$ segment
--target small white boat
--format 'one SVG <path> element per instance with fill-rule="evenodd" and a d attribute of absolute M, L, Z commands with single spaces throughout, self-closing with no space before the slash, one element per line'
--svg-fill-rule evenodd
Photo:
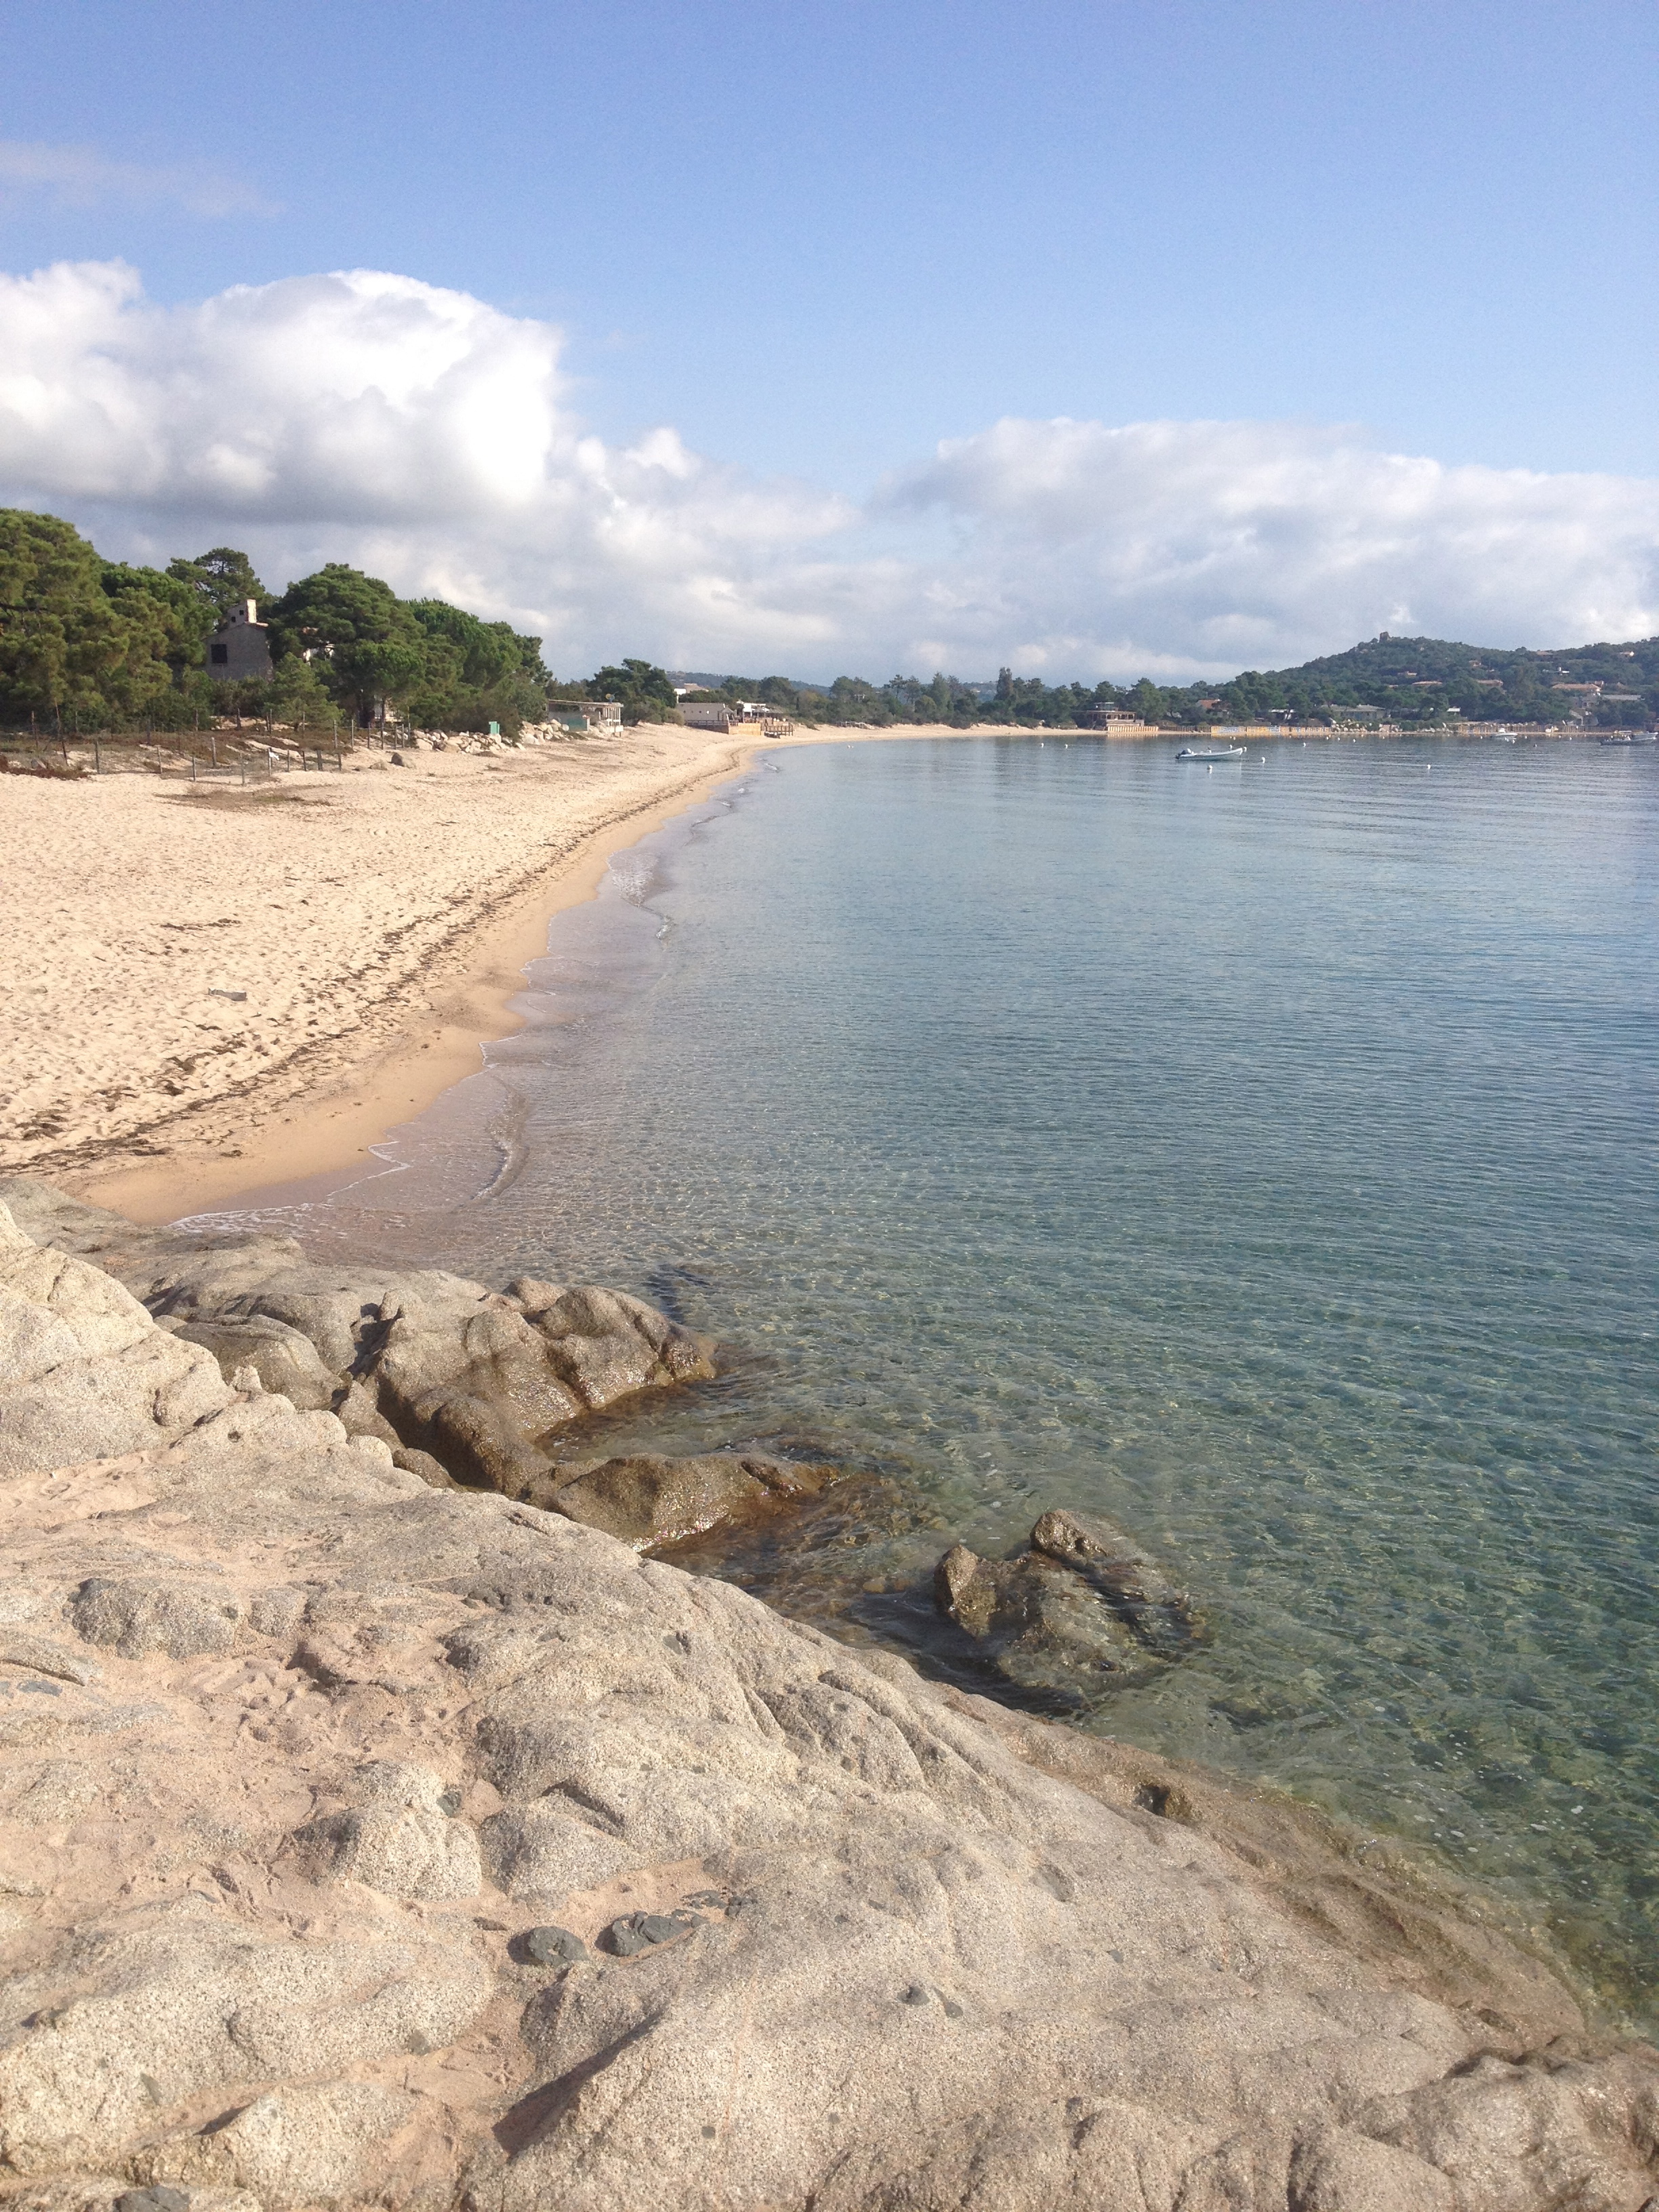
<path fill-rule="evenodd" d="M 1246 749 L 1241 746 L 1218 750 L 1204 750 L 1183 747 L 1176 755 L 1176 760 L 1199 763 L 1212 763 L 1243 759 L 1246 756 Z"/>

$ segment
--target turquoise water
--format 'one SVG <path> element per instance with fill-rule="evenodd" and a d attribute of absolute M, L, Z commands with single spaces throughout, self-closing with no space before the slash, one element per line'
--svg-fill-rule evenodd
<path fill-rule="evenodd" d="M 731 1566 L 842 1632 L 927 1647 L 927 1577 L 948 1535 L 994 1552 L 1018 1543 L 1041 1506 L 1063 1500 L 1120 1520 L 1189 1583 L 1210 1623 L 1204 1648 L 1085 1724 L 1290 1787 L 1378 1833 L 1403 1836 L 1545 1917 L 1615 2002 L 1646 2020 L 1659 1941 L 1655 1290 L 1659 1289 L 1659 1190 L 1655 1179 L 1659 758 L 1583 744 L 1291 744 L 1212 772 L 1176 764 L 1171 748 L 1050 738 L 832 745 L 775 755 L 689 818 L 618 858 L 601 899 L 556 923 L 522 1032 L 392 1150 L 403 1170 L 300 1210 L 302 1231 L 465 1267 L 616 1283 L 664 1303 L 726 1346 L 720 1382 L 605 1427 L 601 1441 L 676 1447 L 778 1439 L 879 1475 L 866 1507 L 809 1526 L 789 1554 Z"/>

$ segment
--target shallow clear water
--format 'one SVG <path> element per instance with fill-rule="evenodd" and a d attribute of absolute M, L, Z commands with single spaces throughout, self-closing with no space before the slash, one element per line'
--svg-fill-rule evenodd
<path fill-rule="evenodd" d="M 1013 1547 L 1049 1502 L 1105 1511 L 1190 1583 L 1211 1624 L 1206 1645 L 1157 1683 L 1123 1692 L 1095 1724 L 1152 1747 L 1285 1784 L 1381 1833 L 1403 1834 L 1544 1915 L 1613 1999 L 1644 2018 L 1659 1948 L 1659 1689 L 1655 945 L 1659 759 L 1581 744 L 1289 744 L 1207 774 L 1146 746 L 1048 738 L 830 745 L 775 757 L 617 861 L 600 900 L 556 922 L 523 1031 L 390 1151 L 403 1170 L 299 1207 L 302 1233 L 465 1268 L 615 1283 L 662 1302 L 729 1347 L 722 1381 L 608 1427 L 605 1440 L 672 1448 L 777 1438 L 889 1474 L 899 1506 L 791 1564 L 775 1594 L 864 1634 L 919 1635 L 927 1576 L 949 1531 L 984 1551 Z"/>

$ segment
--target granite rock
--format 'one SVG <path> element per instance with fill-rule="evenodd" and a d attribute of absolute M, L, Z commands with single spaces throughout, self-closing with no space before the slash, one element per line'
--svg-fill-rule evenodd
<path fill-rule="evenodd" d="M 461 1482 L 521 1496 L 545 1481 L 551 1463 L 539 1440 L 561 1426 L 639 1392 L 706 1378 L 714 1371 L 708 1346 L 650 1306 L 622 1293 L 520 1278 L 502 1293 L 442 1271 L 313 1263 L 289 1237 L 142 1228 L 30 1177 L 0 1180 L 15 1245 L 0 1242 L 0 1371 L 16 1373 L 9 1426 L 21 1441 L 1 1465 L 24 1465 L 17 1452 L 76 1457 L 75 1437 L 96 1434 L 112 1392 L 133 1405 L 124 1449 L 153 1441 L 157 1425 L 178 1431 L 225 1401 L 223 1390 L 252 1367 L 264 1388 L 301 1409 L 337 1411 L 349 1431 L 427 1455 Z M 100 1403 L 78 1414 L 77 1369 L 94 1352 L 119 1350 L 125 1368 L 100 1364 Z M 43 1270 L 73 1282 L 84 1346 L 54 1315 Z M 39 1285 L 18 1287 L 25 1306 L 8 1300 L 9 1271 Z M 26 1406 L 32 1376 L 52 1375 Z"/>
<path fill-rule="evenodd" d="M 228 1403 L 232 1395 L 210 1354 L 155 1328 L 143 1305 L 118 1283 L 76 1255 L 33 1243 L 0 1203 L 0 1472 L 19 1472 L 164 1443 Z"/>
<path fill-rule="evenodd" d="M 1041 1554 L 1027 1553 L 1009 1560 L 986 1559 L 959 1543 L 945 1554 L 934 1572 L 936 1607 L 978 1644 L 988 1665 L 1008 1684 L 1028 1694 L 1080 1705 L 1156 1671 L 1159 1662 L 1139 1642 L 1129 1624 L 1100 1592 L 1066 1567 Z"/>
<path fill-rule="evenodd" d="M 557 1474 L 532 1492 L 532 1500 L 641 1549 L 659 1549 L 682 1542 L 716 1528 L 769 1515 L 818 1494 L 836 1475 L 833 1467 L 784 1462 L 763 1454 L 725 1452 L 683 1457 L 640 1455 L 615 1458 L 561 1480 Z"/>
<path fill-rule="evenodd" d="M 1103 1520 L 1059 1507 L 1044 1512 L 1032 1528 L 1031 1549 L 1069 1566 L 1105 1596 L 1146 1646 L 1174 1656 L 1195 1639 L 1199 1627 L 1188 1592 L 1177 1587 L 1160 1565 L 1122 1530 Z"/>
<path fill-rule="evenodd" d="M 192 2212 L 283 2212 L 370 2203 L 431 2212 L 704 2212 L 736 2205 L 831 2212 L 1633 2212 L 1659 2185 L 1659 2055 L 1593 2033 L 1560 1974 L 1479 1904 L 1288 1802 L 923 1680 L 892 1655 L 851 1649 L 586 1526 L 497 1494 L 447 1491 L 356 1446 L 331 1413 L 237 1394 L 179 1437 L 54 1468 L 0 1474 L 0 1515 L 17 1632 L 88 1655 L 85 1679 L 52 1675 L 48 1696 L 0 1696 L 0 1933 L 9 1971 L 0 2033 L 0 2196 L 40 2212 L 108 2212 L 124 2192 L 186 2191 Z M 172 1594 L 227 1592 L 228 1649 L 150 1633 Z M 586 1951 L 551 1970 L 523 1954 L 526 1910 Z M 623 1957 L 597 1939 L 620 1923 L 684 1930 Z M 477 1887 L 449 1881 L 447 1846 L 477 1826 Z"/>
<path fill-rule="evenodd" d="M 1076 1709 L 1094 1705 L 1107 1692 L 1155 1674 L 1195 1642 L 1200 1627 L 1189 1600 L 1153 1559 L 1113 1524 L 1056 1507 L 1039 1516 L 1026 1552 L 1007 1559 L 986 1559 L 958 1543 L 944 1555 L 934 1571 L 936 1607 L 978 1644 L 986 1663 L 1010 1688 L 1043 1702 Z"/>

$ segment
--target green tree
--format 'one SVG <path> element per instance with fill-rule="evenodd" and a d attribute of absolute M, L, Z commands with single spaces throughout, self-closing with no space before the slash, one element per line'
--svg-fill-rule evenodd
<path fill-rule="evenodd" d="M 615 698 L 622 703 L 625 723 L 660 720 L 678 711 L 673 684 L 665 670 L 641 659 L 627 658 L 621 664 L 604 665 L 586 684 L 586 696 L 596 699 Z"/>
<path fill-rule="evenodd" d="M 330 692 L 364 723 L 373 720 L 377 709 L 414 691 L 428 672 L 427 635 L 386 583 L 341 563 L 331 563 L 294 584 L 269 610 L 269 624 L 275 658 L 308 657 Z"/>
<path fill-rule="evenodd" d="M 275 664 L 272 677 L 264 690 L 259 712 L 269 712 L 272 718 L 295 726 L 325 730 L 332 725 L 337 712 L 336 702 L 319 673 L 315 663 L 291 654 Z"/>
<path fill-rule="evenodd" d="M 425 640 L 426 669 L 421 682 L 404 703 L 412 720 L 422 726 L 455 729 L 483 729 L 494 720 L 509 737 L 515 737 L 525 721 L 544 716 L 551 678 L 541 661 L 540 638 L 518 634 L 505 622 L 488 623 L 438 599 L 408 602 L 406 611 Z"/>
<path fill-rule="evenodd" d="M 0 510 L 0 718 L 21 722 L 33 714 L 50 724 L 58 717 L 87 728 L 135 718 L 169 689 L 173 676 L 167 655 L 171 638 L 167 611 L 149 591 L 124 585 L 112 593 L 104 587 L 107 565 L 69 523 L 27 510 Z"/>
<path fill-rule="evenodd" d="M 206 640 L 217 625 L 210 604 L 193 586 L 173 574 L 173 562 L 166 573 L 152 568 L 106 562 L 102 564 L 102 589 L 113 605 L 130 618 L 146 623 L 160 620 L 165 637 L 164 654 L 175 685 L 182 685 L 189 675 L 203 666 Z"/>
<path fill-rule="evenodd" d="M 168 564 L 167 577 L 189 590 L 210 613 L 203 636 L 222 626 L 252 599 L 263 603 L 267 594 L 247 556 L 239 550 L 221 545 L 193 559 L 176 558 Z"/>

